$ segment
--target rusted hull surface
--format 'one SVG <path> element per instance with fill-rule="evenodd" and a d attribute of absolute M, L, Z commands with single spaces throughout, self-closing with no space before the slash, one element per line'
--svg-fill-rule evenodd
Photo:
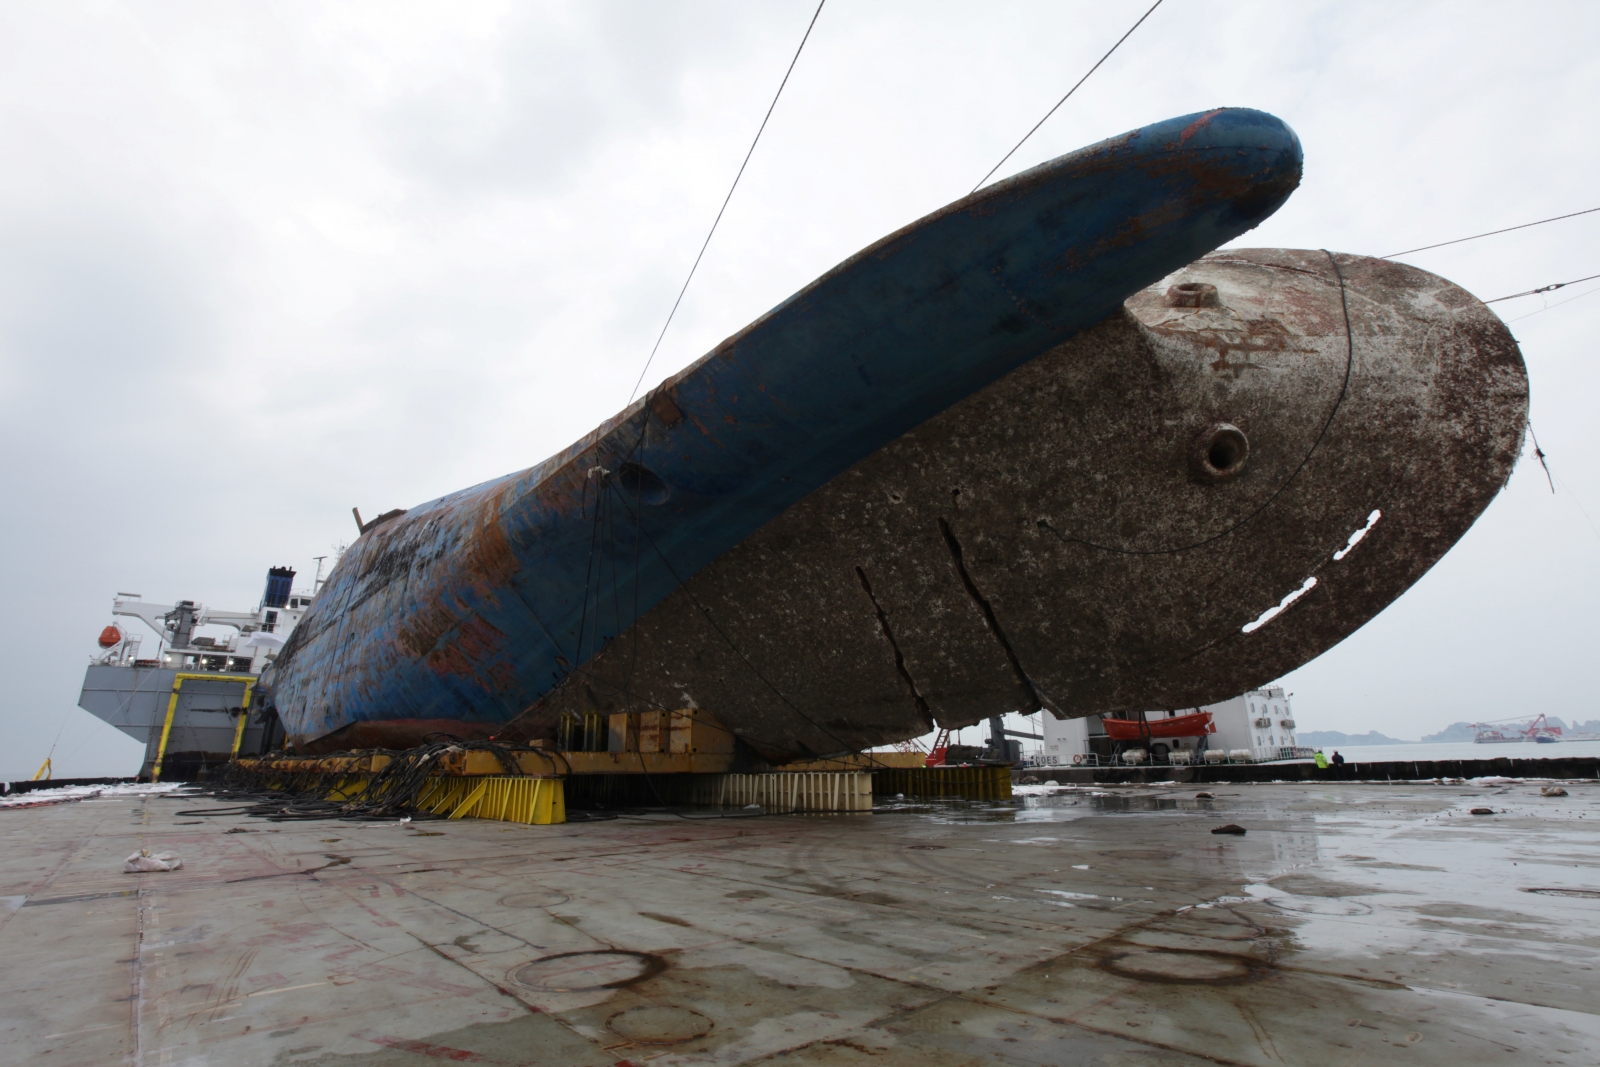
<path fill-rule="evenodd" d="M 555 686 L 584 681 L 590 658 L 697 573 L 866 456 L 1112 313 L 1128 295 L 1257 224 L 1280 205 L 1299 181 L 1301 150 L 1292 130 L 1260 112 L 1224 109 L 1156 124 L 1051 162 L 949 206 L 874 245 L 826 275 L 584 439 L 537 467 L 434 501 L 367 529 L 347 553 L 262 684 L 297 743 L 412 738 L 435 720 L 453 720 L 466 734 L 489 731 L 533 707 Z M 908 722 L 897 708 L 876 732 L 905 733 Z"/>
<path fill-rule="evenodd" d="M 1340 642 L 1408 588 L 1458 540 L 1504 484 L 1519 454 L 1528 404 L 1525 370 L 1510 331 L 1475 298 L 1439 277 L 1387 261 L 1310 251 L 1250 250 L 1214 254 L 1128 300 L 1127 309 L 967 399 L 853 467 L 690 580 L 591 664 L 584 686 L 562 685 L 516 727 L 538 736 L 554 715 L 599 701 L 609 710 L 694 700 L 770 757 L 874 744 L 1000 713 L 1043 706 L 1062 716 L 1200 706 L 1267 683 Z M 1195 440 L 1221 424 L 1238 428 L 1249 454 L 1231 477 L 1196 468 Z M 1167 307 L 1170 285 L 1215 285 L 1219 307 Z M 1316 585 L 1273 619 L 1244 630 L 1312 577 Z M 1377 510 L 1383 514 L 1353 549 L 1348 543 Z"/>

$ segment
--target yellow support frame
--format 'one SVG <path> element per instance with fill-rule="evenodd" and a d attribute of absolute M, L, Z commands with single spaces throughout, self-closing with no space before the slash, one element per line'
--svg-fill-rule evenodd
<path fill-rule="evenodd" d="M 436 814 L 446 814 L 449 819 L 476 818 L 540 825 L 565 823 L 564 783 L 561 778 L 522 776 L 484 776 L 480 777 L 442 777 L 431 779 L 418 801 L 418 807 Z"/>
<path fill-rule="evenodd" d="M 248 719 L 248 687 L 245 702 L 241 707 L 230 752 L 230 757 L 236 760 L 242 743 L 242 738 Z"/>
<path fill-rule="evenodd" d="M 257 680 L 255 676 L 231 677 L 205 672 L 178 672 L 174 678 L 173 687 L 160 738 L 157 755 L 152 770 L 152 782 L 159 782 L 183 682 L 192 680 L 238 682 L 244 685 L 239 723 L 236 729 L 233 750 L 235 757 L 240 745 L 254 686 Z"/>
<path fill-rule="evenodd" d="M 516 776 L 435 776 L 429 778 L 416 801 L 418 809 L 452 819 L 475 818 L 539 825 L 561 824 L 566 821 L 564 779 L 553 777 Z M 364 793 L 371 784 L 372 775 L 360 772 L 334 772 L 339 777 L 326 798 L 334 801 L 351 800 Z M 270 788 L 283 788 L 284 780 L 267 777 L 264 783 Z M 252 769 L 262 770 L 261 762 L 248 760 L 242 765 Z M 283 774 L 310 773 L 303 768 L 285 769 Z"/>
<path fill-rule="evenodd" d="M 468 811 L 476 807 L 488 789 L 488 780 L 479 783 L 472 791 L 467 798 L 457 805 L 447 818 L 451 820 L 463 818 Z"/>

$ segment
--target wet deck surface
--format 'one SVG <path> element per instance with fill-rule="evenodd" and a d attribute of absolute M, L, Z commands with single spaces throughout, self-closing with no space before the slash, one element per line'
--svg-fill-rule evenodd
<path fill-rule="evenodd" d="M 649 818 L 530 827 L 481 821 L 401 825 L 193 817 L 212 801 L 109 797 L 0 814 L 5 861 L 0 867 L 0 1016 L 7 1062 L 38 1064 L 422 1065 L 799 1064 L 1593 1064 L 1600 1037 L 1600 785 L 1567 782 L 1568 798 L 1540 798 L 1536 784 L 1215 786 L 1216 801 L 1161 787 L 1068 790 L 996 805 L 845 817 Z M 122 875 L 121 860 L 138 847 L 181 852 L 186 867 L 166 874 Z M 1226 821 L 1249 828 L 1243 838 L 1208 833 Z"/>

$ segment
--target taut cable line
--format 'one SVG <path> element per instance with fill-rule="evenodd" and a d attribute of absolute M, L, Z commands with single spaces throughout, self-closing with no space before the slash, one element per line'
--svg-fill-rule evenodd
<path fill-rule="evenodd" d="M 1600 207 L 1597 207 L 1537 221 L 1461 238 L 1388 254 L 1378 258 L 1389 259 L 1422 251 L 1440 248 L 1483 238 L 1593 213 L 1600 212 Z"/>
<path fill-rule="evenodd" d="M 675 315 L 721 219 L 763 133 L 814 27 L 826 0 L 820 0 L 818 5 L 786 72 L 728 192 L 696 257 L 642 370 L 628 398 L 628 404 L 632 403 Z"/>
<path fill-rule="evenodd" d="M 1164 0 L 1157 0 L 1080 79 L 1068 91 L 1028 132 L 970 191 L 968 196 L 983 186 L 1033 135 L 1099 68 L 1161 4 Z"/>

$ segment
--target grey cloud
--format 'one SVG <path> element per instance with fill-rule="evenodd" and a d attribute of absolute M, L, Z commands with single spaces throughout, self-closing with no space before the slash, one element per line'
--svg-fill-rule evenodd
<path fill-rule="evenodd" d="M 430 186 L 434 194 L 510 193 L 521 195 L 554 190 L 580 171 L 596 149 L 681 119 L 684 107 L 682 81 L 694 72 L 736 59 L 751 42 L 771 31 L 768 18 L 752 19 L 748 6 L 729 3 L 682 5 L 613 2 L 569 7 L 558 19 L 532 10 L 519 12 L 506 27 L 497 65 L 487 70 L 476 70 L 417 87 L 388 107 L 382 119 L 389 156 L 397 169 Z"/>
<path fill-rule="evenodd" d="M 194 262 L 142 220 L 114 210 L 79 204 L 74 212 L 56 211 L 25 219 L 13 217 L 0 223 L 0 354 L 17 389 L 10 402 L 27 404 L 64 388 L 70 390 L 75 411 L 96 400 L 121 404 L 146 395 L 164 377 L 196 364 L 213 338 L 214 308 Z"/>

